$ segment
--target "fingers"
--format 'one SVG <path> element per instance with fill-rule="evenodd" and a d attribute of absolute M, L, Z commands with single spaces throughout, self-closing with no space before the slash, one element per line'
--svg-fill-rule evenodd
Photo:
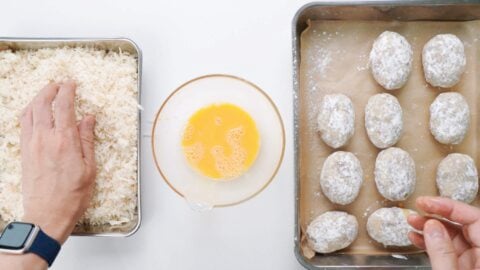
<path fill-rule="evenodd" d="M 423 236 L 415 232 L 409 232 L 408 237 L 409 239 L 412 243 L 414 245 L 420 249 L 425 250 L 426 248 Z"/>
<path fill-rule="evenodd" d="M 24 110 L 20 118 L 21 134 L 21 145 L 20 143 L 22 150 L 25 146 L 25 143 L 29 141 L 31 139 L 33 131 L 33 121 L 32 106 L 28 105 Z"/>
<path fill-rule="evenodd" d="M 457 254 L 458 257 L 471 247 L 466 243 L 466 242 L 462 235 L 458 234 L 452 241 L 453 245 L 456 254 Z M 409 232 L 408 237 L 412 244 L 419 248 L 420 249 L 425 250 L 426 248 L 424 237 L 424 236 L 416 232 Z"/>
<path fill-rule="evenodd" d="M 415 229 L 419 231 L 423 231 L 423 228 L 425 224 L 428 219 L 417 214 L 410 214 L 407 218 L 408 223 Z"/>
<path fill-rule="evenodd" d="M 433 218 L 425 217 L 415 214 L 410 214 L 407 218 L 408 223 L 415 229 L 419 231 L 423 231 L 424 230 L 424 226 L 427 221 Z M 452 239 L 461 232 L 458 228 L 453 227 L 452 225 L 445 222 L 440 221 L 444 226 Z"/>
<path fill-rule="evenodd" d="M 453 245 L 456 251 L 457 255 L 459 255 L 463 253 L 467 250 L 471 248 L 471 247 L 467 242 L 464 237 L 463 234 L 459 234 L 453 238 L 452 239 Z"/>
<path fill-rule="evenodd" d="M 94 135 L 95 117 L 91 115 L 86 115 L 80 122 L 78 126 L 81 142 L 82 150 L 85 162 L 92 172 L 93 173 L 95 172 L 96 164 L 95 164 L 94 141 Z"/>
<path fill-rule="evenodd" d="M 32 102 L 33 127 L 36 129 L 39 128 L 49 129 L 53 128 L 52 103 L 56 96 L 58 92 L 59 86 L 57 83 L 50 83 L 42 89 Z"/>
<path fill-rule="evenodd" d="M 462 230 L 451 226 L 450 224 L 441 222 L 446 229 L 453 243 L 453 246 L 457 255 L 461 254 L 471 246 L 468 243 L 465 239 L 462 233 Z M 430 219 L 414 214 L 410 214 L 407 219 L 410 225 L 415 229 L 419 231 L 424 231 L 425 223 Z M 422 249 L 425 249 L 425 245 L 423 237 L 420 233 L 414 232 L 410 232 L 409 237 L 410 241 L 416 246 Z"/>
<path fill-rule="evenodd" d="M 416 203 L 417 207 L 426 212 L 431 214 L 435 214 L 440 215 L 452 221 L 459 223 L 463 225 L 468 225 L 472 224 L 476 222 L 480 219 L 480 210 L 472 206 L 456 201 L 452 200 L 448 198 L 438 197 L 429 197 L 425 196 L 417 198 Z"/>
<path fill-rule="evenodd" d="M 55 99 L 55 128 L 61 130 L 76 127 L 76 120 L 74 106 L 75 94 L 76 86 L 74 81 L 70 80 L 61 84 L 56 98 Z"/>
<path fill-rule="evenodd" d="M 436 220 L 430 219 L 425 223 L 424 230 L 424 240 L 427 252 L 430 258 L 431 265 L 433 270 L 453 270 L 458 269 L 458 260 L 452 241 L 442 223 Z"/>
<path fill-rule="evenodd" d="M 463 228 L 463 234 L 465 238 L 468 242 L 470 244 L 473 246 L 478 247 L 476 248 L 480 247 L 480 220 L 477 221 L 477 222 L 473 224 Z"/>

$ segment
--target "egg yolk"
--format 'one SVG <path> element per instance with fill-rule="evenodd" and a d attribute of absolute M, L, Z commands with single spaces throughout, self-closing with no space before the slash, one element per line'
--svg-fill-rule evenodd
<path fill-rule="evenodd" d="M 230 179 L 239 176 L 249 169 L 257 157 L 260 145 L 260 137 L 255 123 L 249 114 L 239 107 L 232 104 L 224 103 L 220 104 L 214 104 L 200 109 L 191 116 L 184 131 L 182 139 L 182 144 L 183 152 L 189 164 L 197 171 L 203 175 L 213 179 Z"/>

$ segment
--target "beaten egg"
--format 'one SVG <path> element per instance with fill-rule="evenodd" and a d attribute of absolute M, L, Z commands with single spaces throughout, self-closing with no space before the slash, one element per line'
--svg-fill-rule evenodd
<path fill-rule="evenodd" d="M 162 177 L 172 190 L 182 196 L 195 211 L 203 211 L 218 207 L 234 205 L 247 200 L 260 193 L 273 179 L 281 163 L 285 146 L 285 135 L 281 118 L 277 108 L 267 94 L 254 84 L 238 77 L 222 74 L 214 74 L 199 77 L 186 82 L 173 91 L 158 110 L 152 131 L 152 148 L 154 160 L 158 170 Z"/>
<path fill-rule="evenodd" d="M 207 177 L 218 180 L 232 179 L 241 175 L 249 169 L 254 162 L 258 154 L 260 145 L 260 136 L 257 128 L 255 122 L 249 114 L 241 108 L 233 104 L 227 103 L 213 104 L 198 110 L 190 117 L 183 133 L 181 142 L 184 155 L 188 163 L 194 170 Z"/>

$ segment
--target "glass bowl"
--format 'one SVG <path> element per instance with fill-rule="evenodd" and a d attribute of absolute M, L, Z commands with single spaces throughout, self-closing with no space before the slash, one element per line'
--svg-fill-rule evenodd
<path fill-rule="evenodd" d="M 165 181 L 174 191 L 187 200 L 194 209 L 201 210 L 234 205 L 246 201 L 262 191 L 272 180 L 276 174 L 283 158 L 285 147 L 285 133 L 282 120 L 277 108 L 268 95 L 257 86 L 246 80 L 234 76 L 221 74 L 213 74 L 199 77 L 186 82 L 174 91 L 166 100 L 157 112 L 152 131 L 152 150 L 156 167 Z M 254 120 L 260 135 L 260 147 L 257 158 L 251 167 L 243 174 L 233 179 L 225 181 L 214 180 L 202 175 L 190 167 L 184 155 L 181 144 L 182 135 L 190 117 L 198 110 L 207 106 L 222 103 L 228 103 L 236 105 L 246 111 Z"/>

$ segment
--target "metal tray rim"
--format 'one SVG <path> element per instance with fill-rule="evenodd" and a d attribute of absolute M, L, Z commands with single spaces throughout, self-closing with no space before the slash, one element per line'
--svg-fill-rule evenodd
<path fill-rule="evenodd" d="M 132 39 L 125 37 L 98 37 L 100 38 L 92 37 L 33 37 L 35 38 L 27 37 L 0 37 L 0 42 L 75 42 L 99 42 L 118 41 L 128 43 L 134 48 L 137 55 L 137 69 L 138 77 L 137 81 L 138 95 L 138 104 L 141 104 L 142 88 L 141 90 L 142 68 L 142 52 L 139 46 Z M 133 235 L 139 230 L 142 221 L 141 200 L 141 140 L 142 112 L 138 109 L 137 154 L 137 221 L 135 226 L 130 231 L 123 233 L 116 232 L 114 233 L 72 233 L 72 236 L 105 237 L 128 237 Z"/>

